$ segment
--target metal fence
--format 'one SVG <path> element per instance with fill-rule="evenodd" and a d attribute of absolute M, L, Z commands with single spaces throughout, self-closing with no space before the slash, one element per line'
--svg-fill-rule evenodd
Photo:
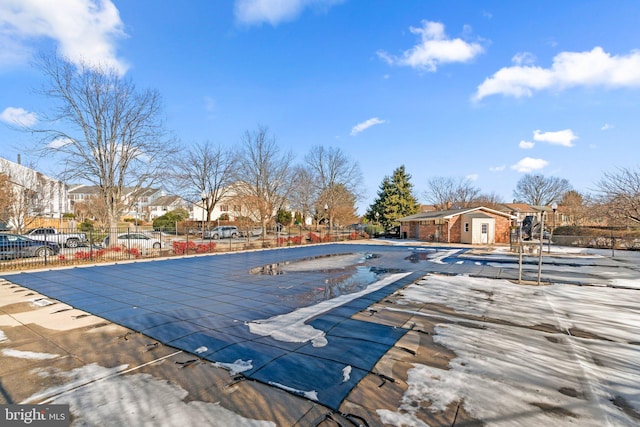
<path fill-rule="evenodd" d="M 144 229 L 132 226 L 124 228 L 96 230 L 81 232 L 75 229 L 64 229 L 56 230 L 56 234 L 32 235 L 26 234 L 18 236 L 39 241 L 29 243 L 32 247 L 21 250 L 16 248 L 15 238 L 0 247 L 0 271 L 25 270 L 97 263 L 117 262 L 141 259 L 204 254 L 267 248 L 285 247 L 319 243 L 365 239 L 370 237 L 361 231 L 342 230 L 330 232 L 326 229 L 310 229 L 302 227 L 295 227 L 284 230 L 273 229 L 266 232 L 241 232 L 239 237 L 227 238 L 203 238 L 202 230 L 198 229 L 183 230 L 182 232 Z M 0 235 L 12 235 L 9 231 Z"/>
<path fill-rule="evenodd" d="M 552 241 L 554 245 L 581 247 L 587 248 L 608 249 L 631 250 L 640 250 L 640 238 L 633 235 L 625 236 L 607 235 L 585 236 L 552 235 Z"/>

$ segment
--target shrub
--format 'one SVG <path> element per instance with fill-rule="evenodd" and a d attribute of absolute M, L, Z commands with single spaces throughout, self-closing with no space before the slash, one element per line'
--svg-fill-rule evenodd
<path fill-rule="evenodd" d="M 127 250 L 126 249 L 126 253 L 135 257 L 136 258 L 140 258 L 141 256 L 140 250 L 137 248 L 132 248 Z"/>
<path fill-rule="evenodd" d="M 88 219 L 85 219 L 84 221 L 79 224 L 78 225 L 78 230 L 82 232 L 90 232 L 94 230 L 94 225 L 92 221 Z"/>
<path fill-rule="evenodd" d="M 181 241 L 175 241 L 173 242 L 172 243 L 172 248 L 175 254 L 177 255 L 181 255 L 186 254 L 190 251 L 192 252 L 197 251 L 197 246 L 195 242 L 191 241 L 187 242 Z"/>
<path fill-rule="evenodd" d="M 308 234 L 308 238 L 312 243 L 316 243 L 321 242 L 321 238 L 316 234 L 314 233 L 310 233 Z"/>
<path fill-rule="evenodd" d="M 79 251 L 75 253 L 74 256 L 76 260 L 84 260 L 92 258 L 90 252 L 83 251 Z"/>
<path fill-rule="evenodd" d="M 296 236 L 289 237 L 289 241 L 292 243 L 290 244 L 299 245 L 302 243 L 302 236 L 300 235 Z"/>
<path fill-rule="evenodd" d="M 208 243 L 205 243 L 197 244 L 196 251 L 196 253 L 207 253 L 214 252 L 215 250 L 216 244 L 212 242 Z"/>
<path fill-rule="evenodd" d="M 375 224 L 370 224 L 365 227 L 365 233 L 369 235 L 369 236 L 373 235 L 374 236 L 381 234 L 384 232 L 384 228 L 382 226 Z"/>

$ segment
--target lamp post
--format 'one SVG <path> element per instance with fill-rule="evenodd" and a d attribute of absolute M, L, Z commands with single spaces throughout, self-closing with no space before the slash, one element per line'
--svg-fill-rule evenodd
<path fill-rule="evenodd" d="M 540 237 L 539 235 L 540 240 L 539 251 L 538 270 L 537 279 L 537 284 L 540 285 L 541 283 L 541 273 L 542 263 L 543 245 L 544 223 L 544 211 L 541 211 L 540 232 Z"/>
<path fill-rule="evenodd" d="M 330 235 L 331 229 L 331 220 L 330 215 L 328 212 L 329 207 L 327 203 L 325 203 L 324 207 L 325 215 L 325 219 L 327 219 L 327 215 L 329 214 L 329 221 L 328 232 Z"/>
<path fill-rule="evenodd" d="M 548 246 L 548 253 L 550 253 L 550 248 L 551 240 L 554 234 L 556 225 L 556 213 L 558 206 L 556 202 L 553 202 L 551 206 L 553 213 L 553 225 L 552 230 L 549 237 Z"/>
<path fill-rule="evenodd" d="M 204 239 L 204 232 L 205 212 L 205 203 L 207 199 L 207 195 L 205 191 L 203 190 L 201 194 L 202 207 L 203 211 L 202 214 L 202 218 L 201 235 L 203 241 Z"/>

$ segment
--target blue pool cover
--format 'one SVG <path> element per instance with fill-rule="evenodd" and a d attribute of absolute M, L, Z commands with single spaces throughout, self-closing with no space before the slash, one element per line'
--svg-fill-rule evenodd
<path fill-rule="evenodd" d="M 332 244 L 327 245 L 192 257 L 24 273 L 3 276 L 7 280 L 144 334 L 167 345 L 189 352 L 209 361 L 227 364 L 244 362 L 245 368 L 241 375 L 314 399 L 330 408 L 337 410 L 346 396 L 407 330 L 353 319 L 351 316 L 423 276 L 429 267 L 426 263 L 415 263 L 406 258 L 412 253 L 407 247 Z M 411 273 L 377 290 L 353 299 L 309 319 L 306 324 L 325 333 L 326 346 L 316 346 L 311 342 L 286 342 L 251 332 L 248 323 L 286 314 L 337 296 L 361 291 L 383 272 Z M 307 271 L 279 270 L 276 266 L 302 260 L 341 254 L 375 254 L 363 258 L 356 270 L 339 265 L 331 269 L 331 258 L 326 258 L 322 269 Z M 250 270 L 270 265 L 269 274 L 256 274 Z M 370 282 L 362 284 L 352 280 L 359 274 Z"/>

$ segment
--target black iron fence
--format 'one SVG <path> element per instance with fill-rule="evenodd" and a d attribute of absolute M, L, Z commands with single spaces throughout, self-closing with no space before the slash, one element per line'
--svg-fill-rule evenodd
<path fill-rule="evenodd" d="M 259 227 L 248 228 L 228 237 L 215 235 L 196 228 L 185 229 L 157 230 L 146 229 L 133 226 L 123 228 L 82 231 L 72 229 L 48 230 L 40 234 L 28 233 L 18 235 L 10 232 L 0 234 L 0 271 L 24 270 L 96 263 L 118 262 L 131 260 L 259 249 L 364 239 L 369 237 L 365 232 L 349 230 L 308 229 L 304 227 L 274 228 L 264 231 Z"/>

